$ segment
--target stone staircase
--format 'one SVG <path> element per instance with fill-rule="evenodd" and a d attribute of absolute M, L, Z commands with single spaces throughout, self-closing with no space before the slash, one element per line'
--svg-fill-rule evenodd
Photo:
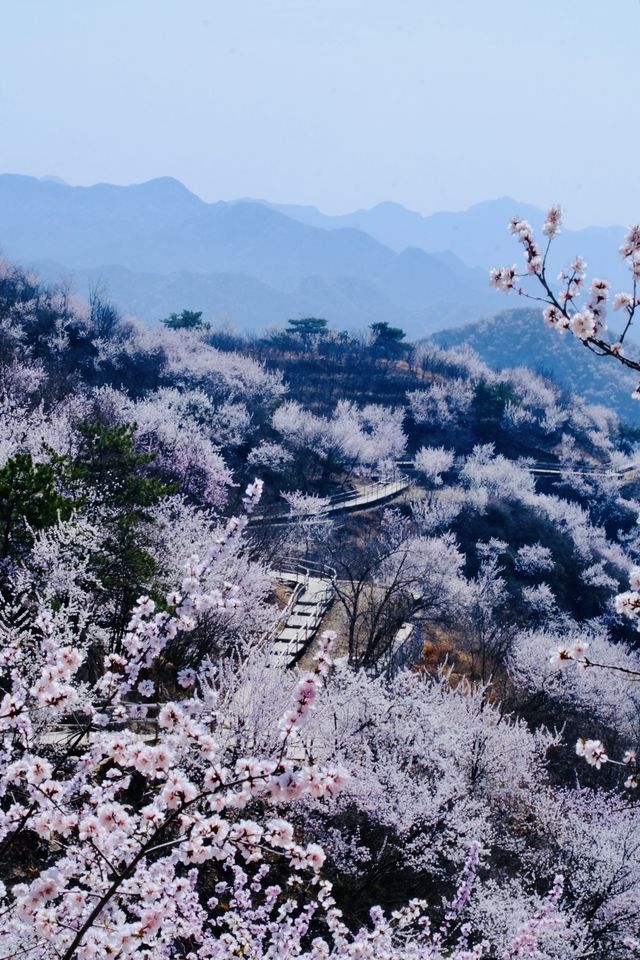
<path fill-rule="evenodd" d="M 280 564 L 280 569 L 273 574 L 280 581 L 294 584 L 294 591 L 291 600 L 283 612 L 279 626 L 274 635 L 271 650 L 271 660 L 274 664 L 289 666 L 301 652 L 305 650 L 314 637 L 334 595 L 333 581 L 336 572 L 331 568 L 311 561 L 286 560 Z"/>

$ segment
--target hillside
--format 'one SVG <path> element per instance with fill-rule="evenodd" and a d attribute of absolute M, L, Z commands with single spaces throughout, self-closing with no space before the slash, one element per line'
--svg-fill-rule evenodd
<path fill-rule="evenodd" d="M 592 407 L 525 368 L 494 373 L 470 351 L 365 340 L 336 333 L 273 332 L 261 338 L 123 320 L 100 294 L 86 304 L 4 262 L 0 274 L 0 642 L 3 664 L 5 826 L 1 883 L 12 884 L 0 930 L 14 957 L 38 920 L 39 960 L 85 958 L 106 956 L 101 925 L 89 951 L 68 954 L 69 925 L 48 926 L 51 907 L 93 921 L 85 889 L 110 899 L 123 914 L 137 892 L 166 886 L 167 920 L 154 903 L 139 960 L 165 958 L 168 933 L 184 957 L 304 957 L 306 953 L 217 948 L 238 930 L 236 900 L 252 905 L 280 895 L 279 876 L 289 877 L 288 848 L 326 883 L 346 924 L 358 931 L 373 902 L 393 918 L 408 893 L 426 901 L 440 930 L 461 881 L 469 887 L 469 838 L 481 837 L 485 857 L 467 916 L 470 937 L 485 938 L 500 910 L 499 957 L 539 906 L 556 872 L 571 877 L 558 949 L 544 954 L 551 960 L 625 960 L 614 948 L 640 924 L 640 866 L 626 852 L 638 829 L 638 808 L 610 791 L 625 777 L 640 778 L 636 763 L 593 770 L 574 749 L 579 735 L 615 758 L 635 739 L 640 695 L 606 673 L 576 669 L 590 639 L 590 655 L 640 675 L 637 634 L 617 595 L 637 578 L 639 486 L 634 480 L 634 450 L 610 410 Z M 197 922 L 184 937 L 182 902 L 198 885 Z M 399 952 L 392 946 L 372 960 L 446 955 L 423 949 Z M 136 882 L 121 894 L 112 891 L 111 862 Z M 597 951 L 572 952 L 575 928 Z M 607 870 L 600 870 L 603 821 L 608 830 Z M 127 926 L 115 946 L 119 956 L 132 940 Z M 309 929 L 314 937 L 325 933 L 322 914 Z M 283 936 L 291 943 L 291 914 L 284 913 Z"/>
<path fill-rule="evenodd" d="M 604 362 L 584 348 L 577 338 L 559 334 L 545 325 L 537 309 L 517 309 L 507 311 L 457 329 L 441 331 L 433 335 L 432 340 L 440 346 L 447 348 L 467 344 L 488 364 L 495 370 L 520 366 L 524 366 L 552 377 L 568 391 L 584 396 L 591 403 L 603 404 L 615 410 L 622 419 L 633 425 L 640 424 L 640 408 L 630 396 L 637 383 L 637 378 L 618 364 Z"/>

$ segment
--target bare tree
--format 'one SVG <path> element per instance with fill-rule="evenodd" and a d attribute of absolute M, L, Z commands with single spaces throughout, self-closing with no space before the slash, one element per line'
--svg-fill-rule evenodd
<path fill-rule="evenodd" d="M 393 510 L 386 510 L 378 530 L 364 529 L 351 539 L 348 547 L 336 542 L 330 548 L 331 562 L 336 571 L 335 590 L 338 603 L 344 615 L 349 660 L 352 665 L 376 673 L 388 671 L 393 661 L 398 631 L 408 621 L 449 618 L 451 610 L 451 601 L 458 585 L 462 558 L 451 535 L 435 538 L 421 536 L 412 521 Z"/>

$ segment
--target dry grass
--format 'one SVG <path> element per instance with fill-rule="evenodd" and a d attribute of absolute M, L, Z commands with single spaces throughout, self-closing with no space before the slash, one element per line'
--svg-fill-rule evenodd
<path fill-rule="evenodd" d="M 461 682 L 468 682 L 474 679 L 475 672 L 474 659 L 471 653 L 463 649 L 461 643 L 461 638 L 451 631 L 442 628 L 434 627 L 431 632 L 423 647 L 422 656 L 415 669 L 424 671 L 431 674 L 435 674 L 443 667 L 447 667 L 451 672 L 450 680 L 452 687 Z"/>

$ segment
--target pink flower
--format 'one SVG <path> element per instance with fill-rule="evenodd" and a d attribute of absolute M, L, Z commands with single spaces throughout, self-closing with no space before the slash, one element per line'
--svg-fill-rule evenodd
<path fill-rule="evenodd" d="M 35 757 L 28 766 L 25 772 L 25 780 L 32 785 L 39 785 L 44 781 L 50 779 L 52 772 L 51 764 L 46 760 Z"/>
<path fill-rule="evenodd" d="M 294 836 L 293 827 L 287 821 L 280 819 L 275 819 L 267 822 L 266 828 L 265 839 L 274 846 L 286 848 L 292 846 Z"/>
<path fill-rule="evenodd" d="M 307 865 L 316 872 L 320 870 L 326 859 L 326 855 L 322 847 L 314 843 L 307 844 L 305 851 L 305 857 Z"/>

